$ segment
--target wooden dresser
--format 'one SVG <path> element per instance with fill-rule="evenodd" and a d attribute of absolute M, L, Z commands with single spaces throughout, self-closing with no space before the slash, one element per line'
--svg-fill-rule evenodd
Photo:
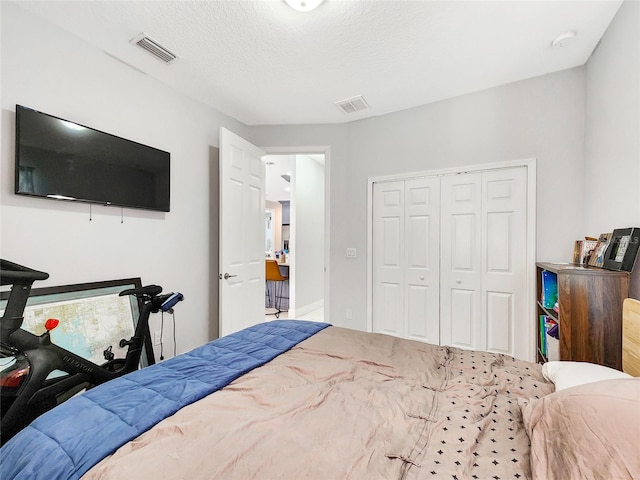
<path fill-rule="evenodd" d="M 548 361 L 541 349 L 540 315 L 547 315 L 558 322 L 560 335 L 559 346 L 559 360 L 586 361 L 618 369 L 622 369 L 622 305 L 629 292 L 629 273 L 570 264 L 537 263 L 537 312 L 536 321 L 538 362 Z M 552 307 L 545 307 L 542 303 L 542 274 L 543 270 L 557 276 L 557 290 L 558 312 L 554 311 Z"/>

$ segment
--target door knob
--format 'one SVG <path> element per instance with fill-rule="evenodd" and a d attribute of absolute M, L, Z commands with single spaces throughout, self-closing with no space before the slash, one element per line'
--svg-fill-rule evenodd
<path fill-rule="evenodd" d="M 457 284 L 461 284 L 462 282 L 462 280 L 461 279 L 457 279 L 455 280 Z"/>
<path fill-rule="evenodd" d="M 426 278 L 423 276 L 419 276 L 420 281 L 421 280 L 424 280 Z"/>
<path fill-rule="evenodd" d="M 230 275 L 229 273 L 225 273 L 224 276 L 221 274 L 219 274 L 219 279 L 223 279 L 221 278 L 228 279 L 233 277 L 237 277 L 237 275 Z"/>

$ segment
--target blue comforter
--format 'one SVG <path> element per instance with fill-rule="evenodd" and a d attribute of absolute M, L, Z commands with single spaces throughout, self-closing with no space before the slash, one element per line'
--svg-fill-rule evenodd
<path fill-rule="evenodd" d="M 245 373 L 266 363 L 330 324 L 290 320 L 280 320 L 257 325 L 214 341 L 181 355 L 106 383 L 70 400 L 41 416 L 0 449 L 0 476 L 3 480 L 16 479 L 78 479 L 93 466 L 125 443 L 135 438 L 180 409 L 220 389 Z"/>

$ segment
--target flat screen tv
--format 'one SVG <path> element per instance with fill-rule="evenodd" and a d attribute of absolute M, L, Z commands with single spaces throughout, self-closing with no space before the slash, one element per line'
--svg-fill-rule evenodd
<path fill-rule="evenodd" d="M 70 200 L 132 208 L 138 208 L 168 212 L 170 208 L 170 153 L 100 131 L 29 108 L 16 104 L 16 144 L 15 193 L 60 200 Z"/>

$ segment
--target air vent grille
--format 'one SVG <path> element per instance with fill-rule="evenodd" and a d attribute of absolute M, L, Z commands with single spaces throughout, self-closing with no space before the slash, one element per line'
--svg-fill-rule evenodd
<path fill-rule="evenodd" d="M 371 108 L 362 96 L 360 95 L 355 97 L 336 102 L 336 104 L 344 113 L 348 114 L 367 109 Z"/>
<path fill-rule="evenodd" d="M 179 57 L 146 34 L 143 33 L 131 40 L 131 42 L 137 45 L 164 63 L 169 64 Z"/>

